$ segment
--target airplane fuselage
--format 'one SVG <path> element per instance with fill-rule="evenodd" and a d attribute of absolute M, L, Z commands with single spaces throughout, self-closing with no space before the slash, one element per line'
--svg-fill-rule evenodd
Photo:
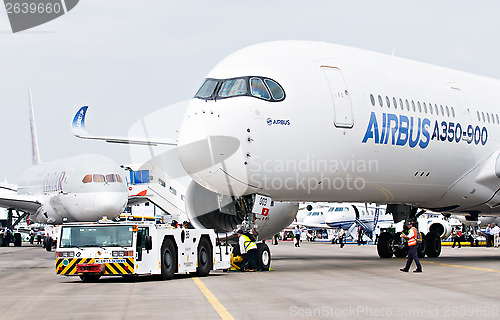
<path fill-rule="evenodd" d="M 33 166 L 23 173 L 17 192 L 20 195 L 36 196 L 41 205 L 36 211 L 30 212 L 32 220 L 43 223 L 59 224 L 63 222 L 82 221 L 96 221 L 105 216 L 111 219 L 119 215 L 124 209 L 127 203 L 128 195 L 125 173 L 118 165 L 108 158 L 98 155 L 86 154 L 45 164 Z"/>
<path fill-rule="evenodd" d="M 201 185 L 215 192 L 236 195 L 260 193 L 282 201 L 336 201 L 410 204 L 439 211 L 500 214 L 498 191 L 500 187 L 499 135 L 500 123 L 496 106 L 500 104 L 500 81 L 480 76 L 362 50 L 324 43 L 293 41 L 260 44 L 240 50 L 220 62 L 206 77 L 219 82 L 209 98 L 203 91 L 192 100 L 184 119 L 180 134 L 180 159 L 187 172 Z M 266 99 L 257 90 L 258 79 L 272 79 L 283 89 L 284 95 L 279 99 Z M 210 147 L 182 153 L 182 147 L 206 139 Z M 227 79 L 243 79 L 238 88 L 224 91 Z M 246 80 L 246 94 L 241 90 Z"/>

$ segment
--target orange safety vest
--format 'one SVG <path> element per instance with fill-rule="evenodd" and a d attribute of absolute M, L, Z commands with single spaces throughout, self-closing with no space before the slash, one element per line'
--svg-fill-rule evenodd
<path fill-rule="evenodd" d="M 408 240 L 408 246 L 413 246 L 417 244 L 417 234 L 418 230 L 414 227 L 410 228 L 412 229 L 414 233 L 413 237 L 410 237 Z"/>

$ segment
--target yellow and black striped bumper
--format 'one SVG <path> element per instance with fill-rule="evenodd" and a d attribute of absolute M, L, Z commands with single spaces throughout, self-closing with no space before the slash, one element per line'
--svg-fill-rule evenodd
<path fill-rule="evenodd" d="M 69 276 L 72 275 L 80 275 L 77 272 L 77 264 L 93 264 L 100 263 L 103 259 L 87 258 L 56 258 L 56 274 L 65 275 Z M 121 275 L 134 274 L 134 258 L 123 258 L 121 259 L 104 259 L 112 262 L 108 262 L 104 263 L 105 267 L 102 275 Z M 120 262 L 113 262 L 118 261 Z"/>

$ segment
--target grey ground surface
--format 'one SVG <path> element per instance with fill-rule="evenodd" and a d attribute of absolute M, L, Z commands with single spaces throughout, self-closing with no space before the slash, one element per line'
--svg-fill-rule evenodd
<path fill-rule="evenodd" d="M 390 318 L 433 319 L 497 319 L 500 315 L 500 248 L 457 248 L 443 247 L 442 257 L 435 259 L 422 259 L 424 272 L 420 274 L 399 272 L 406 259 L 378 259 L 375 246 L 361 246 L 349 245 L 343 248 L 326 243 L 302 243 L 300 248 L 295 248 L 291 242 L 281 242 L 276 246 L 269 245 L 273 256 L 272 267 L 276 271 L 250 273 L 214 272 L 209 276 L 201 279 L 208 289 L 235 319 L 386 319 Z M 161 281 L 152 277 L 142 277 L 133 282 L 120 278 L 104 277 L 97 283 L 82 283 L 78 277 L 55 276 L 54 254 L 32 246 L 0 248 L 0 319 L 7 319 L 158 319 L 220 319 L 219 315 L 193 280 L 188 275 L 180 275 L 169 281 Z"/>

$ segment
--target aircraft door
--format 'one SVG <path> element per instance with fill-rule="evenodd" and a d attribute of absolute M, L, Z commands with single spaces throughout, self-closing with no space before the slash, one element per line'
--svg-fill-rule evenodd
<path fill-rule="evenodd" d="M 459 119 L 462 118 L 462 121 L 466 123 L 468 122 L 470 123 L 472 118 L 470 109 L 466 101 L 460 88 L 457 87 L 453 85 L 452 84 L 451 89 L 452 93 L 457 103 L 458 103 L 457 116 Z M 469 136 L 464 134 L 463 136 L 462 134 L 462 140 L 468 141 L 472 141 L 472 136 Z M 463 128 L 464 133 L 466 129 L 467 128 Z"/>
<path fill-rule="evenodd" d="M 345 81 L 340 70 L 337 67 L 321 66 L 321 70 L 325 76 L 329 86 L 334 110 L 334 126 L 342 128 L 352 128 L 354 124 L 352 112 L 352 107 L 348 89 Z"/>

